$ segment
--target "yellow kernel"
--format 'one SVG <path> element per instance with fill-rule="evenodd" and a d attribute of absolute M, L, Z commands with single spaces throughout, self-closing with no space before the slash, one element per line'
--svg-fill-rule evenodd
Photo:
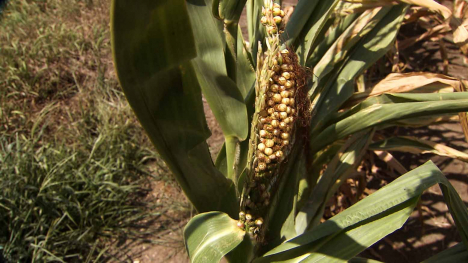
<path fill-rule="evenodd" d="M 259 161 L 264 161 L 265 159 L 265 155 L 263 153 L 259 152 L 258 151 L 257 157 Z"/>
<path fill-rule="evenodd" d="M 281 49 L 281 54 L 288 54 L 289 53 L 288 49 L 283 49 L 282 51 Z"/>
<path fill-rule="evenodd" d="M 290 80 L 288 80 L 284 85 L 285 87 L 289 89 L 293 87 L 294 87 L 294 81 Z"/>
<path fill-rule="evenodd" d="M 282 95 L 278 94 L 275 94 L 273 97 L 273 101 L 277 103 L 281 102 L 282 98 Z"/>
<path fill-rule="evenodd" d="M 266 147 L 265 144 L 261 143 L 259 144 L 258 144 L 257 148 L 259 149 L 257 150 L 264 151 Z"/>
<path fill-rule="evenodd" d="M 268 20 L 267 21 L 267 17 L 263 16 L 260 21 L 262 21 L 260 22 L 264 25 L 267 24 Z"/>
<path fill-rule="evenodd" d="M 275 154 L 277 158 L 282 158 L 283 156 L 283 152 L 281 151 L 277 151 Z"/>
<path fill-rule="evenodd" d="M 260 226 L 263 224 L 263 220 L 260 218 L 255 221 L 255 225 Z"/>
<path fill-rule="evenodd" d="M 268 159 L 271 161 L 274 161 L 276 158 L 277 157 L 273 154 L 269 156 L 268 155 Z"/>
<path fill-rule="evenodd" d="M 264 125 L 263 127 L 266 131 L 270 132 L 273 131 L 273 127 L 270 125 Z"/>
<path fill-rule="evenodd" d="M 283 17 L 285 16 L 285 13 L 282 9 L 280 12 L 280 16 Z"/>
<path fill-rule="evenodd" d="M 288 118 L 286 118 L 282 121 L 284 121 L 284 123 L 289 124 L 290 122 L 289 116 Z M 285 128 L 286 128 L 286 127 L 285 126 Z"/>
<path fill-rule="evenodd" d="M 285 112 L 280 112 L 280 119 L 284 119 L 288 117 L 288 114 Z"/>
<path fill-rule="evenodd" d="M 282 143 L 283 146 L 289 145 L 289 140 L 283 140 Z"/>
<path fill-rule="evenodd" d="M 270 164 L 271 162 L 272 161 L 268 158 L 265 158 L 265 163 Z"/>
<path fill-rule="evenodd" d="M 291 114 L 293 114 L 293 116 L 296 112 L 296 111 L 293 107 L 291 110 Z"/>
<path fill-rule="evenodd" d="M 282 75 L 286 80 L 289 80 L 291 77 L 290 73 L 288 72 L 283 72 Z M 288 82 L 289 81 L 285 82 L 288 83 Z M 286 85 L 285 85 L 286 87 L 288 86 Z"/>
<path fill-rule="evenodd" d="M 281 138 L 285 140 L 289 139 L 289 133 L 282 133 L 281 136 Z"/>
<path fill-rule="evenodd" d="M 284 86 L 280 86 L 279 91 L 281 92 L 286 90 L 287 88 Z"/>
<path fill-rule="evenodd" d="M 264 163 L 259 163 L 258 166 L 259 170 L 263 171 L 264 170 L 266 169 L 266 164 Z"/>
<path fill-rule="evenodd" d="M 282 11 L 280 8 L 276 7 L 274 8 L 273 9 L 273 16 L 280 16 L 281 15 L 281 11 Z"/>
<path fill-rule="evenodd" d="M 294 106 L 295 103 L 295 99 L 294 98 L 290 98 L 289 100 L 289 104 L 290 106 Z"/>
<path fill-rule="evenodd" d="M 275 101 L 274 101 L 270 99 L 270 101 L 269 99 L 267 103 L 269 107 L 270 105 L 271 107 L 275 105 Z"/>
<path fill-rule="evenodd" d="M 274 141 L 269 139 L 270 140 L 266 140 L 265 145 L 270 148 L 274 146 Z"/>
<path fill-rule="evenodd" d="M 274 129 L 276 130 L 272 130 L 274 131 L 272 132 L 274 136 L 279 136 L 280 135 L 280 131 L 278 129 Z"/>
<path fill-rule="evenodd" d="M 267 113 L 271 115 L 272 114 L 275 112 L 274 108 L 268 108 Z"/>
<path fill-rule="evenodd" d="M 265 148 L 264 151 L 265 154 L 269 156 L 272 154 L 273 154 L 273 152 L 272 148 Z"/>
<path fill-rule="evenodd" d="M 288 112 L 288 115 L 291 114 L 291 107 L 287 106 L 286 111 L 287 114 Z"/>
<path fill-rule="evenodd" d="M 278 120 L 277 120 L 272 120 L 271 123 L 272 126 L 276 128 L 277 126 L 278 128 L 279 122 Z"/>
<path fill-rule="evenodd" d="M 276 72 L 280 71 L 280 66 L 276 65 L 275 64 L 272 68 L 273 71 Z"/>
<path fill-rule="evenodd" d="M 289 117 L 288 118 L 292 124 L 294 121 L 294 117 L 291 116 Z"/>
<path fill-rule="evenodd" d="M 252 219 L 252 215 L 248 214 L 246 214 L 245 217 L 247 221 L 250 221 Z"/>
<path fill-rule="evenodd" d="M 286 71 L 290 70 L 289 69 L 289 65 L 287 64 L 283 64 L 280 66 L 281 70 Z"/>
<path fill-rule="evenodd" d="M 279 88 L 280 87 L 276 84 L 272 84 L 269 89 L 270 91 L 275 93 L 278 92 Z M 273 93 L 272 97 L 274 95 Z"/>
<path fill-rule="evenodd" d="M 273 6 L 273 8 L 280 8 L 281 7 L 278 3 L 274 3 Z"/>
<path fill-rule="evenodd" d="M 260 130 L 259 135 L 262 137 L 266 137 L 268 134 L 268 132 L 264 130 Z"/>
<path fill-rule="evenodd" d="M 287 110 L 287 106 L 284 104 L 278 104 L 276 107 L 277 110 L 283 112 L 285 112 Z"/>
<path fill-rule="evenodd" d="M 281 85 L 284 85 L 286 83 L 286 79 L 283 77 L 279 77 L 277 82 Z"/>
<path fill-rule="evenodd" d="M 282 91 L 280 96 L 283 98 L 288 98 L 290 96 L 290 92 L 288 91 Z M 276 103 L 276 100 L 275 101 Z"/>
<path fill-rule="evenodd" d="M 287 127 L 287 123 L 283 121 L 284 122 L 281 122 L 279 126 L 281 130 L 282 129 L 285 129 Z"/>
<path fill-rule="evenodd" d="M 279 16 L 275 16 L 273 19 L 276 24 L 281 24 L 282 20 L 283 19 Z"/>
<path fill-rule="evenodd" d="M 275 120 L 279 119 L 280 117 L 279 113 L 277 112 L 273 112 L 271 116 L 272 119 Z"/>
<path fill-rule="evenodd" d="M 290 99 L 288 98 L 283 98 L 281 102 L 282 104 L 289 105 L 290 103 Z"/>

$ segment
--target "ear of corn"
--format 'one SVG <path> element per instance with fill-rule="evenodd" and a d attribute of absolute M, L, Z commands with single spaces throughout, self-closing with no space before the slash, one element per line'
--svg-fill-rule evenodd
<path fill-rule="evenodd" d="M 278 4 L 273 4 L 271 0 L 266 0 L 262 10 L 263 16 L 261 20 L 267 31 L 267 50 L 263 55 L 261 44 L 259 44 L 257 71 L 255 112 L 252 123 L 249 155 L 250 159 L 248 166 L 250 170 L 248 183 L 244 188 L 241 204 L 239 226 L 257 237 L 263 224 L 265 215 L 270 203 L 271 196 L 274 192 L 275 184 L 279 175 L 279 166 L 287 157 L 293 137 L 295 124 L 298 117 L 298 89 L 304 85 L 304 72 L 298 63 L 297 55 L 290 49 L 280 49 L 280 35 L 284 26 L 282 22 L 284 12 Z"/>

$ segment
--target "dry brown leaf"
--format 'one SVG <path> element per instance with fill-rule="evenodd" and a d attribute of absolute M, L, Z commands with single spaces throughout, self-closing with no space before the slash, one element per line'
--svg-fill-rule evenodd
<path fill-rule="evenodd" d="M 356 93 L 352 96 L 347 105 L 353 105 L 367 98 L 381 95 L 385 93 L 393 93 L 414 92 L 412 93 L 452 92 L 456 89 L 459 89 L 463 85 L 460 80 L 441 74 L 422 72 L 413 72 L 411 73 L 391 73 L 384 79 L 378 83 L 372 88 L 364 92 Z"/>
<path fill-rule="evenodd" d="M 431 11 L 439 14 L 443 16 L 445 18 L 443 19 L 448 19 L 452 16 L 452 12 L 446 7 L 434 1 L 430 0 L 399 0 L 399 2 L 401 2 L 406 3 L 411 5 L 415 5 L 427 8 Z"/>
<path fill-rule="evenodd" d="M 407 173 L 408 171 L 392 154 L 387 151 L 385 151 L 375 150 L 374 153 L 392 169 L 396 171 L 401 175 Z"/>
<path fill-rule="evenodd" d="M 431 153 L 436 154 L 441 156 L 445 156 L 460 160 L 466 162 L 468 162 L 468 154 L 465 153 L 457 150 L 448 146 L 430 141 L 419 139 L 415 137 L 409 136 L 401 136 L 401 138 L 404 138 L 415 141 L 419 143 L 428 145 L 428 146 L 433 148 L 435 150 L 424 150 L 414 147 L 406 146 L 398 147 L 399 150 L 407 152 L 419 154 L 420 153 Z"/>
<path fill-rule="evenodd" d="M 398 49 L 401 50 L 405 49 L 411 46 L 420 41 L 433 37 L 437 35 L 446 33 L 451 31 L 451 30 L 447 25 L 443 24 L 442 24 L 431 28 L 424 33 L 418 36 L 411 37 L 398 42 Z"/>

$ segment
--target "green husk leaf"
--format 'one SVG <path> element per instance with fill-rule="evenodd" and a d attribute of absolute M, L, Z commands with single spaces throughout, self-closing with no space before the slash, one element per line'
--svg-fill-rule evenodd
<path fill-rule="evenodd" d="M 219 212 L 208 212 L 196 216 L 189 221 L 184 230 L 185 245 L 192 263 L 197 263 L 218 262 L 228 253 L 234 249 L 244 240 L 245 232 L 237 226 L 237 221 L 232 219 L 226 214 Z"/>

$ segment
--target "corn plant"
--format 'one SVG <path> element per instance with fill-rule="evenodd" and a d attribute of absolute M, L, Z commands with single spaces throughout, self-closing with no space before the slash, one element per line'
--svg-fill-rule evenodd
<path fill-rule="evenodd" d="M 468 216 L 465 206 L 453 188 L 437 167 L 429 162 L 403 176 L 320 225 L 326 202 L 359 164 L 367 150 L 431 152 L 465 160 L 468 155 L 440 145 L 410 137 L 383 138 L 374 135 L 384 128 L 395 126 L 419 126 L 448 119 L 468 110 L 468 92 L 440 93 L 448 86 L 456 89 L 467 84 L 463 81 L 436 74 L 430 78 L 420 73 L 392 75 L 366 91 L 355 91 L 356 79 L 386 53 L 392 45 L 409 4 L 417 4 L 440 14 L 447 9 L 432 1 L 364 1 L 360 0 L 300 1 L 290 17 L 281 9 L 281 2 L 246 0 L 190 0 L 132 1 L 114 0 L 112 8 L 112 37 L 114 58 L 118 76 L 127 98 L 155 146 L 199 214 L 190 221 L 184 231 L 186 247 L 192 262 L 217 262 L 224 257 L 231 262 L 340 262 L 345 261 L 366 262 L 355 256 L 385 236 L 400 228 L 410 215 L 423 191 L 434 184 L 439 184 L 464 242 L 427 261 L 468 257 Z M 216 159 L 212 160 L 206 141 L 210 134 L 205 118 L 202 97 L 206 99 L 224 134 L 225 144 Z M 245 6 L 249 39 L 245 40 L 238 23 Z M 427 80 L 409 85 L 406 80 L 419 78 Z"/>

